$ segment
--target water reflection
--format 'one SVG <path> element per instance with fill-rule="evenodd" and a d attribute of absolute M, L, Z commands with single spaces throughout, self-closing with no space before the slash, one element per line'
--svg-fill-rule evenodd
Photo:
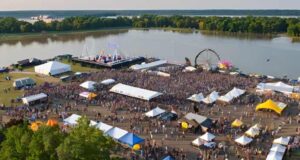
<path fill-rule="evenodd" d="M 25 47 L 34 43 L 41 44 L 47 44 L 50 42 L 81 42 L 85 41 L 87 37 L 93 38 L 95 39 L 103 37 L 107 37 L 107 36 L 124 34 L 128 32 L 128 31 L 129 30 L 125 29 L 123 30 L 119 30 L 103 31 L 85 32 L 71 33 L 59 34 L 55 34 L 51 33 L 43 35 L 30 35 L 23 37 L 10 39 L 6 40 L 0 39 L 0 47 L 3 45 L 8 45 L 12 46 L 17 44 L 19 43 L 23 46 Z"/>

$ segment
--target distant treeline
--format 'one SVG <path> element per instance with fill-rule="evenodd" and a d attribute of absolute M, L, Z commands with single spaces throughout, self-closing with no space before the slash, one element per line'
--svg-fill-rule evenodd
<path fill-rule="evenodd" d="M 54 21 L 50 23 L 46 23 L 42 21 L 38 21 L 32 24 L 28 22 L 22 21 L 9 17 L 0 19 L 0 33 L 24 33 L 48 31 L 65 31 L 86 30 L 106 28 L 121 27 L 149 28 L 154 27 L 159 27 L 163 28 L 167 27 L 178 28 L 187 28 L 213 31 L 217 31 L 237 33 L 257 33 L 268 34 L 287 33 L 291 36 L 300 36 L 300 18 L 290 18 L 268 17 L 201 17 L 179 16 L 170 16 L 142 15 L 144 16 L 130 18 L 126 17 L 110 18 L 103 18 L 94 16 L 74 17 L 65 18 L 63 21 Z"/>

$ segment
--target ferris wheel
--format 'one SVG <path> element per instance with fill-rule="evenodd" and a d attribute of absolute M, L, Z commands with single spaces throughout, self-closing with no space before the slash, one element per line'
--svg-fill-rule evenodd
<path fill-rule="evenodd" d="M 203 67 L 201 68 L 205 69 L 209 70 L 217 67 L 219 62 L 220 62 L 220 57 L 214 50 L 210 49 L 205 49 L 200 52 L 199 52 L 195 58 L 195 65 L 196 69 L 198 67 Z"/>

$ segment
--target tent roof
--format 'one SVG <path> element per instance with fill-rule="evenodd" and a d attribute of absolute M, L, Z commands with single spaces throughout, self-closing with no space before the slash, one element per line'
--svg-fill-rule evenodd
<path fill-rule="evenodd" d="M 241 120 L 237 119 L 236 119 L 232 122 L 231 126 L 234 127 L 239 127 L 243 125 L 243 122 Z"/>
<path fill-rule="evenodd" d="M 270 151 L 268 155 L 267 156 L 266 160 L 282 160 L 283 158 L 283 154 L 279 152 Z"/>
<path fill-rule="evenodd" d="M 104 133 L 106 134 L 113 138 L 118 140 L 123 136 L 129 132 L 127 131 L 117 127 L 115 127 L 111 129 Z"/>
<path fill-rule="evenodd" d="M 185 115 L 185 118 L 189 120 L 194 120 L 199 124 L 200 124 L 206 120 L 207 119 L 209 118 L 193 113 L 189 113 Z"/>
<path fill-rule="evenodd" d="M 115 80 L 113 79 L 107 79 L 100 82 L 102 83 L 100 84 L 109 85 L 113 83 L 115 83 Z"/>
<path fill-rule="evenodd" d="M 192 141 L 192 144 L 195 146 L 199 146 L 197 147 L 201 146 L 202 142 L 201 144 L 201 140 L 199 136 L 197 139 L 196 137 L 196 139 Z"/>
<path fill-rule="evenodd" d="M 94 89 L 94 85 L 97 83 L 93 81 L 87 81 L 85 82 L 80 84 L 80 86 L 86 89 L 87 89 L 91 90 Z"/>
<path fill-rule="evenodd" d="M 289 85 L 282 82 L 277 82 L 275 83 L 259 83 L 257 86 L 258 89 L 265 90 L 271 90 L 284 93 L 289 93 L 293 92 L 294 88 L 294 86 Z"/>
<path fill-rule="evenodd" d="M 119 140 L 119 141 L 128 145 L 132 147 L 133 146 L 136 144 L 138 144 L 144 141 L 145 140 L 136 135 L 132 133 L 127 133 L 126 135 L 122 136 Z"/>
<path fill-rule="evenodd" d="M 207 96 L 207 97 L 202 100 L 203 102 L 207 104 L 214 103 L 219 97 L 219 93 L 215 91 L 214 91 Z"/>
<path fill-rule="evenodd" d="M 102 133 L 104 133 L 113 128 L 113 126 L 107 124 L 102 122 L 99 122 L 95 127 L 100 130 L 104 132 Z"/>
<path fill-rule="evenodd" d="M 196 102 L 201 102 L 204 98 L 203 94 L 201 93 L 197 94 L 195 94 L 191 96 L 188 98 L 186 99 Z"/>
<path fill-rule="evenodd" d="M 81 116 L 76 114 L 73 114 L 67 118 L 64 119 L 63 122 L 68 124 L 71 125 L 75 125 L 79 122 L 77 122 L 79 118 L 80 120 Z"/>
<path fill-rule="evenodd" d="M 215 137 L 216 136 L 208 132 L 205 133 L 205 134 L 199 137 L 199 138 L 208 142 L 213 140 Z"/>
<path fill-rule="evenodd" d="M 284 109 L 286 108 L 286 104 L 282 103 L 276 103 L 270 99 L 268 100 L 267 101 L 256 106 L 256 111 L 263 109 L 268 109 L 272 110 L 277 113 L 280 114 L 281 114 Z"/>
<path fill-rule="evenodd" d="M 148 63 L 136 64 L 131 66 L 130 69 L 136 70 L 147 69 L 154 67 L 156 67 L 167 63 L 167 61 L 165 60 L 159 60 L 154 62 Z"/>
<path fill-rule="evenodd" d="M 260 131 L 255 128 L 252 127 L 248 129 L 245 133 L 247 135 L 251 137 L 253 137 L 258 136 L 260 132 L 258 132 Z"/>
<path fill-rule="evenodd" d="M 48 96 L 44 93 L 40 93 L 40 94 L 33 95 L 26 97 L 22 98 L 22 100 L 25 104 L 25 101 L 27 103 L 35 101 L 41 99 L 45 98 Z"/>
<path fill-rule="evenodd" d="M 127 85 L 120 83 L 114 86 L 110 89 L 110 92 L 112 92 L 129 96 L 136 98 L 137 98 L 149 101 L 150 100 L 158 96 L 162 95 L 163 94 L 155 91 L 153 91 L 149 90 L 140 88 Z"/>
<path fill-rule="evenodd" d="M 66 68 L 68 67 L 69 69 L 70 65 L 55 61 L 51 61 L 47 62 L 47 63 L 36 66 L 36 67 L 40 68 L 38 67 L 45 68 L 43 69 L 49 72 L 51 72 L 53 70 L 57 70 L 62 68 Z"/>
<path fill-rule="evenodd" d="M 285 153 L 286 149 L 286 147 L 282 145 L 278 144 L 273 144 L 270 150 L 271 151 L 283 153 Z"/>
<path fill-rule="evenodd" d="M 290 137 L 280 137 L 276 139 L 274 139 L 273 143 L 276 144 L 288 145 L 289 141 L 290 141 Z"/>
<path fill-rule="evenodd" d="M 144 114 L 148 117 L 154 117 L 159 115 L 165 112 L 166 112 L 166 111 L 158 107 L 155 108 L 151 110 Z"/>
<path fill-rule="evenodd" d="M 243 135 L 244 136 L 238 137 L 240 138 L 235 139 L 235 142 L 241 144 L 242 145 L 246 145 L 252 142 L 253 139 Z"/>
<path fill-rule="evenodd" d="M 226 102 L 230 102 L 232 99 L 237 98 L 245 93 L 245 90 L 239 89 L 235 87 L 233 89 L 226 94 L 218 98 L 218 100 Z"/>

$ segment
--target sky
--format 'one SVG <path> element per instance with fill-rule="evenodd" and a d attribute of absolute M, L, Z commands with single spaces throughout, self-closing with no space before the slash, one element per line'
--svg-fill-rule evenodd
<path fill-rule="evenodd" d="M 300 9 L 300 0 L 0 0 L 0 11 L 13 10 L 132 10 L 155 9 Z"/>

